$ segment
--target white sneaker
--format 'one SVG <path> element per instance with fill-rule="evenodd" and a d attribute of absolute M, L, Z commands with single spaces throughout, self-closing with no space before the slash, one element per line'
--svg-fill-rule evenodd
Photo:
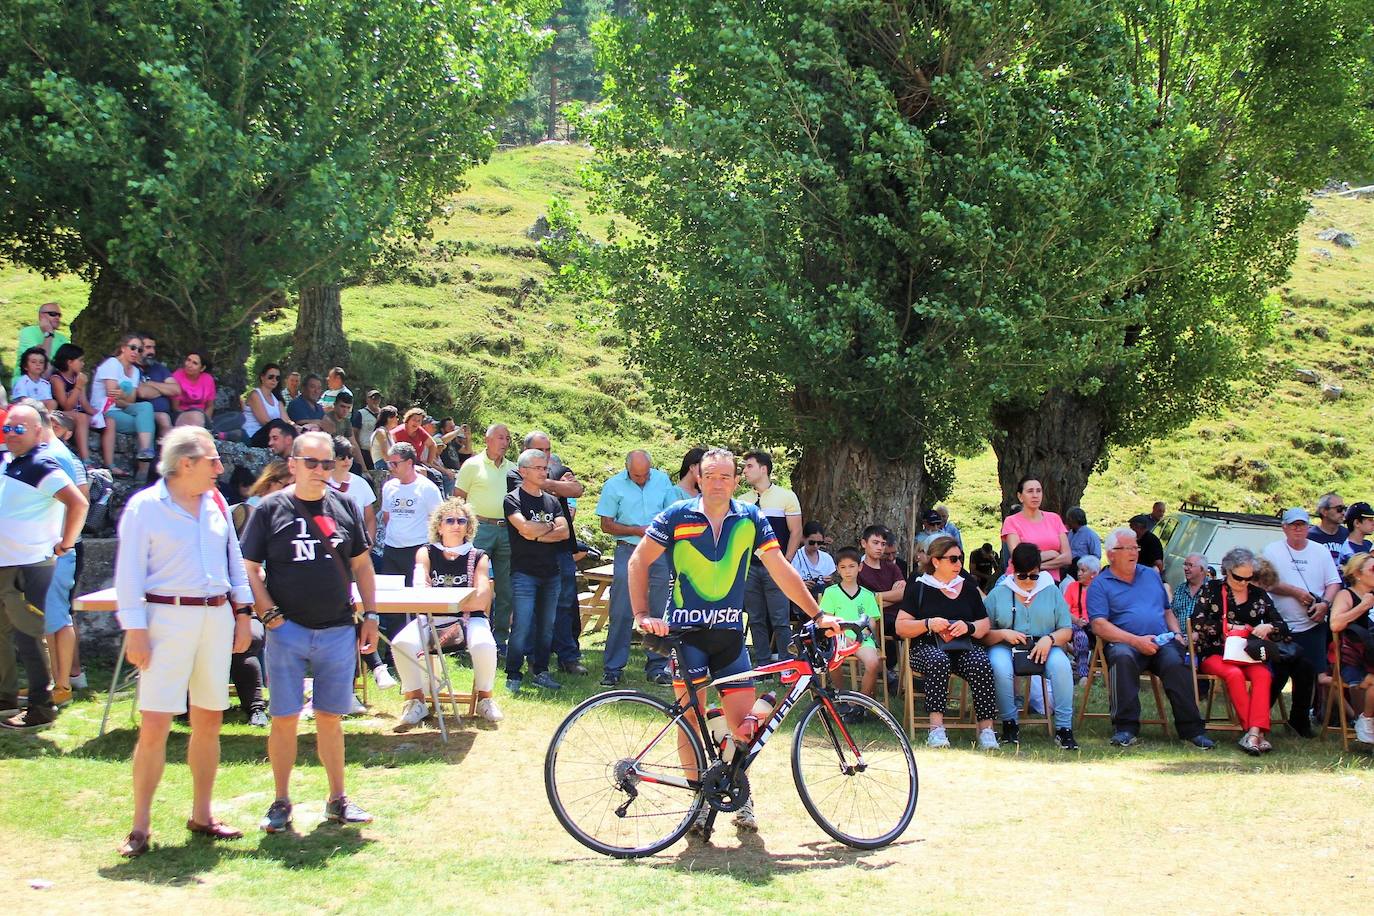
<path fill-rule="evenodd" d="M 1354 729 L 1357 742 L 1367 744 L 1374 744 L 1374 718 L 1369 717 L 1362 714 L 1354 721 Z"/>
<path fill-rule="evenodd" d="M 739 829 L 750 832 L 756 832 L 758 828 L 757 820 L 755 816 L 753 805 L 753 800 L 751 797 L 734 815 L 732 821 L 733 825 Z"/>
<path fill-rule="evenodd" d="M 931 728 L 926 743 L 929 748 L 948 748 L 951 746 L 944 727 Z"/>
<path fill-rule="evenodd" d="M 477 713 L 484 719 L 489 722 L 495 723 L 499 722 L 505 717 L 492 697 L 479 699 L 476 709 Z"/>
<path fill-rule="evenodd" d="M 251 715 L 249 721 L 250 726 L 257 727 L 268 727 L 270 724 L 270 720 L 266 712 L 262 710 L 256 710 Z"/>
<path fill-rule="evenodd" d="M 353 696 L 353 703 L 349 715 L 357 715 L 364 714 L 368 711 L 366 707 L 361 701 L 355 693 Z"/>
<path fill-rule="evenodd" d="M 390 672 L 386 665 L 379 665 L 372 670 L 373 679 L 379 690 L 387 690 L 396 686 L 397 682 Z"/>
<path fill-rule="evenodd" d="M 979 750 L 997 750 L 1000 746 L 994 732 L 991 728 L 984 728 L 978 732 L 977 739 Z"/>
<path fill-rule="evenodd" d="M 80 674 L 72 677 L 70 685 L 73 690 L 80 690 L 88 688 L 88 682 L 86 673 L 84 671 Z"/>
<path fill-rule="evenodd" d="M 400 726 L 414 726 L 420 724 L 429 714 L 428 706 L 423 699 L 414 698 L 406 700 L 400 718 Z"/>

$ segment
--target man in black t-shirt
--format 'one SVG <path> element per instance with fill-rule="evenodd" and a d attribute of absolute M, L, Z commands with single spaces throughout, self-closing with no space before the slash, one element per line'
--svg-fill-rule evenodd
<path fill-rule="evenodd" d="M 332 438 L 314 431 L 296 438 L 289 462 L 295 485 L 264 498 L 251 516 L 242 538 L 242 549 L 257 613 L 266 628 L 266 650 L 272 723 L 268 746 L 277 795 L 260 826 L 270 834 L 287 830 L 292 822 L 289 780 L 296 759 L 298 719 L 304 706 L 304 679 L 308 670 L 313 677 L 313 705 L 317 729 L 318 757 L 330 783 L 325 818 L 340 823 L 369 823 L 373 817 L 347 799 L 344 790 L 344 742 L 341 718 L 352 710 L 356 652 L 373 652 L 377 638 L 378 620 L 368 538 L 355 503 L 326 487 L 335 462 Z M 355 637 L 351 583 L 355 581 L 365 612 L 362 628 Z"/>
<path fill-rule="evenodd" d="M 511 553 L 512 622 L 506 661 L 507 688 L 514 694 L 523 684 L 521 665 L 528 658 L 534 686 L 557 690 L 562 686 L 547 673 L 554 620 L 562 586 L 559 569 L 559 555 L 570 535 L 570 526 L 558 499 L 543 490 L 548 472 L 548 459 L 544 451 L 529 447 L 520 454 L 517 465 L 523 483 L 505 496 L 503 510 L 507 521 Z"/>
<path fill-rule="evenodd" d="M 579 638 L 582 622 L 578 599 L 577 568 L 574 558 L 578 541 L 574 532 L 575 502 L 585 491 L 585 487 L 551 450 L 551 441 L 546 433 L 536 430 L 524 436 L 522 448 L 542 450 L 548 461 L 548 473 L 542 488 L 544 492 L 557 497 L 569 526 L 569 538 L 561 543 L 558 558 L 561 585 L 551 641 L 551 650 L 558 660 L 560 671 L 575 675 L 587 675 L 587 668 L 582 664 Z M 512 469 L 507 476 L 508 493 L 523 483 L 518 469 Z"/>
<path fill-rule="evenodd" d="M 1151 516 L 1147 514 L 1143 514 L 1133 517 L 1130 521 L 1130 528 L 1135 532 L 1140 550 L 1137 564 L 1155 569 L 1162 577 L 1164 570 L 1164 549 L 1160 539 L 1149 530 L 1151 522 Z"/>

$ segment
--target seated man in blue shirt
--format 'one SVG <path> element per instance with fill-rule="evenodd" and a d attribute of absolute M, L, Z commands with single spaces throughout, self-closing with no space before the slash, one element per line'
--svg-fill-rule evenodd
<path fill-rule="evenodd" d="M 1170 702 L 1179 736 L 1201 749 L 1211 749 L 1215 743 L 1208 737 L 1193 694 L 1193 672 L 1184 658 L 1180 625 L 1168 605 L 1167 593 L 1156 569 L 1137 564 L 1139 549 L 1134 531 L 1123 528 L 1111 532 L 1107 539 L 1108 566 L 1093 581 L 1087 592 L 1087 607 L 1093 633 L 1107 644 L 1105 650 L 1111 682 L 1113 745 L 1127 747 L 1136 743 L 1140 725 L 1139 679 L 1145 670 L 1159 676 Z"/>
<path fill-rule="evenodd" d="M 325 409 L 320 401 L 323 391 L 323 384 L 319 376 L 311 374 L 306 376 L 302 388 L 302 395 L 291 400 L 287 407 L 287 416 L 298 425 L 308 430 L 324 430 Z"/>

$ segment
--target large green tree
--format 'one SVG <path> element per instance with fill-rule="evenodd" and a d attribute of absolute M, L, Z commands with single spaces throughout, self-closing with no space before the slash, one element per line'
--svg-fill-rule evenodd
<path fill-rule="evenodd" d="M 1167 229 L 1176 203 L 1167 193 L 1173 153 L 1153 125 L 1161 118 L 1155 94 L 1131 79 L 1128 35 L 1086 0 L 974 3 L 794 0 L 767 4 L 705 2 L 637 4 L 644 16 L 605 22 L 598 41 L 607 83 L 605 109 L 584 125 L 600 154 L 592 176 L 601 201 L 631 220 L 636 231 L 591 254 L 602 295 L 617 303 L 636 357 L 684 428 L 737 441 L 800 447 L 794 481 L 810 513 L 848 533 L 873 520 L 905 522 L 911 505 L 948 483 L 948 454 L 975 448 L 984 435 L 990 391 L 1042 388 L 1063 360 L 1083 360 L 1109 335 L 1075 333 L 1082 327 L 1125 324 L 1104 306 L 1140 280 L 1153 235 Z"/>
<path fill-rule="evenodd" d="M 1307 212 L 1307 194 L 1344 168 L 1363 175 L 1374 151 L 1374 3 L 1369 0 L 1146 0 L 1133 0 L 1113 10 L 1130 41 L 1129 73 L 1137 90 L 1154 92 L 1161 115 L 1151 129 L 1167 139 L 1175 166 L 1164 178 L 1175 208 L 1155 234 L 1138 280 L 1102 308 L 1127 320 L 1113 326 L 1105 347 L 1067 362 L 1047 386 L 995 393 L 993 441 L 1004 500 L 1012 500 L 1017 480 L 1029 474 L 1042 478 L 1048 507 L 1061 510 L 1078 502 L 1094 469 L 1103 465 L 1113 446 L 1138 444 L 1170 432 L 1227 402 L 1242 390 L 1237 384 L 1268 367 L 1263 352 L 1274 318 L 1269 292 L 1285 279 L 1297 251 L 1297 231 Z"/>
<path fill-rule="evenodd" d="M 50 275 L 73 270 L 94 281 L 89 303 L 74 328 L 77 339 L 98 353 L 122 330 L 134 326 L 155 330 L 167 350 L 206 346 L 233 376 L 243 364 L 255 319 L 296 289 L 331 285 L 367 263 L 388 236 L 423 233 L 442 201 L 460 187 L 462 173 L 490 153 L 504 106 L 526 85 L 528 63 L 544 46 L 548 0 L 366 0 L 100 0 L 4 0 L 0 24 L 0 256 Z"/>

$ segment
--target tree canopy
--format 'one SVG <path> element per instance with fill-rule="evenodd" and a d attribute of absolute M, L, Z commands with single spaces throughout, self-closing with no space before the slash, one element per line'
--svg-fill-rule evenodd
<path fill-rule="evenodd" d="M 388 234 L 423 234 L 442 203 L 461 186 L 461 173 L 490 154 L 504 107 L 526 85 L 528 61 L 544 46 L 548 0 L 497 0 L 479 5 L 461 0 L 338 2 L 334 0 L 78 0 L 57 5 L 43 0 L 8 0 L 0 25 L 0 181 L 5 202 L 0 214 L 0 256 L 50 275 L 71 270 L 102 283 L 116 282 L 141 305 L 140 322 L 164 318 L 180 338 L 243 359 L 252 321 L 290 288 L 331 281 L 368 261 Z M 86 336 L 113 335 L 121 328 L 87 326 Z"/>

